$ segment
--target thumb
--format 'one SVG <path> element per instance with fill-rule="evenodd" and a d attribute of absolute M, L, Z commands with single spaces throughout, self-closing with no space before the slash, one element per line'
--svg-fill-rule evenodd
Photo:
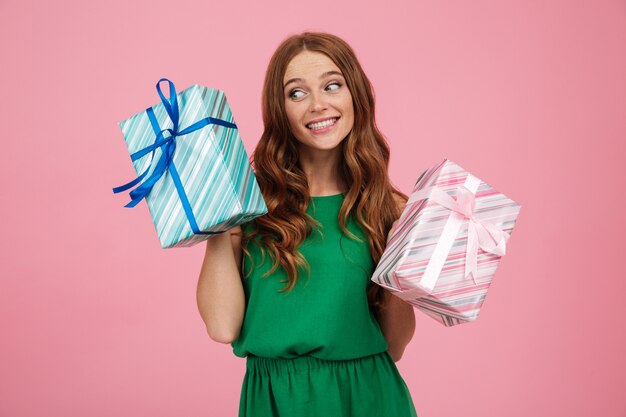
<path fill-rule="evenodd" d="M 389 240 L 389 239 L 395 230 L 399 219 L 393 222 L 387 237 L 387 240 Z"/>

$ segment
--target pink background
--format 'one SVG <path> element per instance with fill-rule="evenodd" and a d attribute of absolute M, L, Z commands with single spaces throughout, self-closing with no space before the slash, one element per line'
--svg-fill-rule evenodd
<path fill-rule="evenodd" d="M 626 3 L 622 1 L 500 1 L 396 2 L 322 1 L 300 5 L 291 0 L 263 2 L 68 1 L 60 2 L 1 0 L 0 11 L 2 150 L 0 168 L 2 215 L 0 313 L 0 417 L 45 416 L 201 416 L 236 415 L 245 361 L 233 355 L 230 346 L 210 341 L 197 310 L 195 291 L 204 248 L 161 250 L 145 203 L 131 210 L 123 208 L 128 195 L 113 195 L 110 189 L 135 177 L 118 123 L 159 100 L 153 85 L 162 75 L 171 78 L 181 90 L 195 82 L 225 90 L 249 154 L 261 134 L 260 92 L 269 57 L 284 36 L 307 29 L 325 30 L 344 37 L 356 51 L 377 92 L 378 121 L 392 148 L 390 176 L 408 194 L 419 172 L 449 157 L 523 205 L 521 216 L 477 322 L 447 329 L 418 311 L 416 335 L 397 365 L 411 390 L 419 417 L 626 416 L 626 357 L 623 256 L 625 189 L 623 169 L 626 133 Z"/>

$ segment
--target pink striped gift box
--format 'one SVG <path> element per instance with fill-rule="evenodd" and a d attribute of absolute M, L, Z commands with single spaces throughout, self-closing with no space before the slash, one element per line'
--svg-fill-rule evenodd
<path fill-rule="evenodd" d="M 507 197 L 450 160 L 445 159 L 439 165 L 424 172 L 417 181 L 406 206 L 388 240 L 386 248 L 371 279 L 397 296 L 447 327 L 476 320 L 513 228 L 522 206 Z"/>

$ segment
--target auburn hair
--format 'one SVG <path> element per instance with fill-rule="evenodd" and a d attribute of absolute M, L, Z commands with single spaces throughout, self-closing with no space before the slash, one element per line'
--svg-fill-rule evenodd
<path fill-rule="evenodd" d="M 375 99 L 373 89 L 352 48 L 342 39 L 332 34 L 316 32 L 306 32 L 286 38 L 278 47 L 269 62 L 262 91 L 262 110 L 264 130 L 250 160 L 269 213 L 253 219 L 254 227 L 242 236 L 242 250 L 251 259 L 247 246 L 251 241 L 260 246 L 264 260 L 267 247 L 273 263 L 266 277 L 282 265 L 287 275 L 286 285 L 280 292 L 291 291 L 297 282 L 299 266 L 310 272 L 310 266 L 297 248 L 312 233 L 313 227 L 320 224 L 305 212 L 311 200 L 307 178 L 300 164 L 296 140 L 291 131 L 286 113 L 283 83 L 287 66 L 296 55 L 305 50 L 325 54 L 340 68 L 351 94 L 354 108 L 354 126 L 340 146 L 342 154 L 340 165 L 341 181 L 348 186 L 338 218 L 339 226 L 349 238 L 360 240 L 346 229 L 348 216 L 352 216 L 361 227 L 367 237 L 374 265 L 378 263 L 385 248 L 388 234 L 393 223 L 401 215 L 398 201 L 407 201 L 407 196 L 392 185 L 388 176 L 389 146 L 375 123 Z M 367 292 L 368 304 L 376 315 L 385 307 L 384 288 L 373 284 Z M 257 235 L 262 244 L 255 241 Z"/>

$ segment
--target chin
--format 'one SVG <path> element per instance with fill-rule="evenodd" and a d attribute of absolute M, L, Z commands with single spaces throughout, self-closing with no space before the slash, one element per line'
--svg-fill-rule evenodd
<path fill-rule="evenodd" d="M 303 147 L 314 150 L 326 150 L 326 151 L 335 149 L 341 145 L 341 141 L 337 142 L 329 143 L 322 143 L 318 142 L 300 142 L 300 146 Z"/>

